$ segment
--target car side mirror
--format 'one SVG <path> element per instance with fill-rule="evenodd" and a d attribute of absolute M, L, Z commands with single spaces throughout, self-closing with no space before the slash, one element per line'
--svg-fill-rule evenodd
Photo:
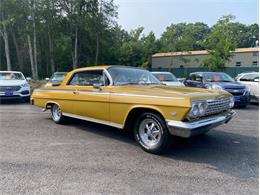
<path fill-rule="evenodd" d="M 101 90 L 102 85 L 97 83 L 94 83 L 93 86 L 93 88 Z"/>
<path fill-rule="evenodd" d="M 45 78 L 45 81 L 49 81 L 51 79 L 49 78 Z"/>
<path fill-rule="evenodd" d="M 27 82 L 28 81 L 31 81 L 31 77 L 26 77 Z"/>

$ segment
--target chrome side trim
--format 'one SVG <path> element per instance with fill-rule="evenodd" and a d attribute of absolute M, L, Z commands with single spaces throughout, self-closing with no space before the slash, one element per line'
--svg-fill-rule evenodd
<path fill-rule="evenodd" d="M 68 113 L 61 113 L 65 116 L 66 116 L 79 119 L 92 122 L 98 123 L 114 127 L 121 129 L 123 129 L 123 125 L 116 123 L 115 123 L 108 121 L 97 119 L 96 119 L 89 117 L 82 116 Z"/>
<path fill-rule="evenodd" d="M 177 97 L 163 96 L 147 95 L 142 94 L 138 94 L 122 93 L 115 93 L 111 92 L 111 95 L 123 96 L 134 97 L 142 97 L 155 98 L 170 99 L 176 99 L 183 100 L 184 98 Z"/>
<path fill-rule="evenodd" d="M 72 93 L 76 91 L 82 93 L 87 94 L 91 94 L 104 95 L 108 95 L 111 93 L 107 92 L 98 91 L 86 90 L 70 90 L 58 89 L 54 89 L 44 90 L 38 89 L 34 91 L 39 92 L 70 92 Z"/>
<path fill-rule="evenodd" d="M 151 95 L 139 94 L 123 93 L 106 92 L 99 91 L 83 90 L 77 90 L 81 93 L 90 94 L 107 95 L 111 95 L 120 96 L 137 97 L 142 97 L 153 98 L 170 99 L 175 99 L 182 100 L 185 98 L 178 97 L 162 96 Z M 36 92 L 72 92 L 76 90 L 55 89 L 48 89 L 44 90 L 40 89 L 37 89 Z"/>

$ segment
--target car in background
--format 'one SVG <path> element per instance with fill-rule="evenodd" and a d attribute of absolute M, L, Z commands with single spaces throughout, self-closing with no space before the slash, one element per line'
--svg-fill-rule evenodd
<path fill-rule="evenodd" d="M 194 72 L 189 75 L 189 78 L 184 81 L 184 84 L 189 87 L 193 87 L 206 88 L 221 91 L 226 91 L 232 94 L 234 97 L 235 102 L 235 106 L 241 107 L 245 107 L 249 104 L 250 100 L 250 89 L 245 85 L 241 83 L 237 82 L 227 74 L 222 72 Z"/>
<path fill-rule="evenodd" d="M 245 84 L 250 90 L 250 98 L 251 102 L 259 102 L 259 72 L 248 72 L 246 73 L 241 73 L 236 76 L 235 80 L 238 82 Z"/>
<path fill-rule="evenodd" d="M 0 71 L 0 101 L 4 100 L 15 99 L 21 99 L 25 101 L 25 102 L 29 102 L 30 100 L 30 95 L 31 93 L 30 86 L 27 81 L 27 80 L 21 72 L 15 71 Z"/>
<path fill-rule="evenodd" d="M 67 74 L 67 72 L 56 72 L 50 77 L 52 78 L 45 78 L 46 81 L 48 81 L 45 85 L 45 87 L 54 86 L 58 86 L 63 80 Z"/>
<path fill-rule="evenodd" d="M 164 84 L 170 86 L 183 86 L 181 87 L 186 86 L 178 80 L 171 72 L 152 72 L 153 75 Z"/>

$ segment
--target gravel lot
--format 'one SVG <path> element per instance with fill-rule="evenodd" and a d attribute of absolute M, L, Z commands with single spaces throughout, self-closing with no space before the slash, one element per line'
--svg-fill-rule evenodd
<path fill-rule="evenodd" d="M 252 105 L 245 109 L 236 109 L 238 115 L 228 125 L 224 125 L 214 129 L 206 135 L 189 139 L 173 138 L 174 144 L 170 153 L 163 156 L 152 155 L 144 152 L 135 142 L 130 133 L 126 133 L 114 128 L 78 120 L 72 120 L 66 125 L 58 125 L 52 122 L 48 112 L 42 113 L 39 108 L 27 104 L 11 103 L 0 105 L 0 194 L 160 194 L 258 194 L 258 132 L 258 106 Z"/>

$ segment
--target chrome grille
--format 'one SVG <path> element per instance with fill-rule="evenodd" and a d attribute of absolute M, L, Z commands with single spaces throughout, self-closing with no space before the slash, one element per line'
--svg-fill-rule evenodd
<path fill-rule="evenodd" d="M 0 92 L 11 91 L 19 91 L 21 87 L 22 86 L 0 86 Z"/>
<path fill-rule="evenodd" d="M 214 100 L 209 100 L 208 102 L 208 106 L 204 115 L 205 116 L 212 115 L 220 113 L 229 109 L 229 107 L 230 99 L 228 98 L 224 99 Z"/>

